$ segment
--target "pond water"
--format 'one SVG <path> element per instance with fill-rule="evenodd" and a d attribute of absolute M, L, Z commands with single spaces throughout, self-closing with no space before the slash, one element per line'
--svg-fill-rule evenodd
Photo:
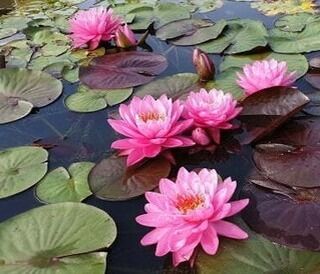
<path fill-rule="evenodd" d="M 110 147 L 111 143 L 117 138 L 116 134 L 106 122 L 107 117 L 117 111 L 117 106 L 96 112 L 82 114 L 69 111 L 64 104 L 65 98 L 76 90 L 78 84 L 71 84 L 64 80 L 64 89 L 63 94 L 58 100 L 46 107 L 39 109 L 34 109 L 32 113 L 23 119 L 8 124 L 0 125 L 0 149 L 25 145 L 29 145 L 37 141 L 49 144 L 58 144 L 59 149 L 51 150 L 49 162 L 51 170 L 60 166 L 69 166 L 72 162 L 83 161 L 97 162 L 111 154 Z M 135 223 L 135 217 L 143 213 L 143 208 L 146 201 L 144 197 L 139 197 L 125 202 L 109 202 L 90 196 L 85 202 L 108 212 L 116 222 L 118 229 L 118 235 L 116 241 L 108 251 L 108 264 L 106 273 L 110 274 L 135 273 L 149 274 L 164 273 L 167 266 L 166 261 L 170 256 L 158 258 L 154 254 L 154 247 L 142 247 L 139 242 L 142 236 L 149 230 Z M 221 152 L 221 157 L 192 157 L 185 159 L 186 165 L 189 169 L 200 167 L 215 168 L 223 178 L 230 176 L 242 186 L 252 167 L 251 152 L 251 146 L 243 146 L 239 152 L 233 153 Z M 159 77 L 170 75 L 181 72 L 194 72 L 191 55 L 194 47 L 175 47 L 150 35 L 146 42 L 155 53 L 164 54 L 169 62 L 168 68 Z M 209 18 L 215 21 L 221 19 L 248 18 L 262 21 L 267 27 L 271 27 L 277 17 L 263 15 L 255 9 L 251 8 L 249 3 L 225 1 L 223 7 L 211 12 L 200 14 L 200 17 Z M 33 208 L 42 205 L 35 197 L 33 188 L 5 199 L 0 199 L 0 222 Z M 15 5 L 12 1 L 1 0 L 0 8 L 7 9 Z M 297 85 L 303 90 L 311 91 L 312 89 L 304 80 L 300 80 Z M 217 68 L 221 59 L 221 55 L 212 55 Z M 41 1 L 51 5 L 55 1 Z M 16 0 L 20 4 L 27 1 Z M 89 1 L 87 5 L 93 4 Z"/>

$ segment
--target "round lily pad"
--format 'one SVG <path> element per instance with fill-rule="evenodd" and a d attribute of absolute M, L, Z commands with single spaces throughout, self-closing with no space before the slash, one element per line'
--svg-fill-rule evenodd
<path fill-rule="evenodd" d="M 300 32 L 304 29 L 306 25 L 315 21 L 320 21 L 320 16 L 309 13 L 297 13 L 299 14 L 287 15 L 283 16 L 276 20 L 274 25 L 283 31 L 296 32 Z"/>
<path fill-rule="evenodd" d="M 72 273 L 83 274 L 93 273 L 104 274 L 106 267 L 106 252 L 93 252 L 108 247 L 115 241 L 116 233 L 116 227 L 114 222 L 108 214 L 103 211 L 92 206 L 79 203 L 60 203 L 58 204 L 48 205 L 33 209 L 10 219 L 0 224 L 0 238 L 1 242 L 0 251 L 0 273 L 27 273 L 68 274 Z"/>
<path fill-rule="evenodd" d="M 113 156 L 103 160 L 93 168 L 89 175 L 89 183 L 91 191 L 98 197 L 110 201 L 127 200 L 141 195 L 148 191 L 150 191 L 158 186 L 160 179 L 168 176 L 170 172 L 171 166 L 167 159 L 161 158 L 150 159 L 142 165 L 126 168 L 126 159 L 123 157 L 118 157 L 113 155 Z"/>
<path fill-rule="evenodd" d="M 35 184 L 43 178 L 47 171 L 47 166 L 48 152 L 42 148 L 36 147 L 29 147 L 25 146 L 23 147 L 19 147 L 11 148 L 4 150 L 0 151 L 0 198 L 7 197 L 23 191 L 28 188 Z"/>
<path fill-rule="evenodd" d="M 73 111 L 78 112 L 93 112 L 101 110 L 107 107 L 108 105 L 111 106 L 118 104 L 124 101 L 130 97 L 133 91 L 133 88 L 117 89 L 95 90 L 82 85 L 81 84 L 77 92 L 73 94 L 66 98 L 65 103 L 68 108 Z"/>
<path fill-rule="evenodd" d="M 33 107 L 42 107 L 51 103 L 59 97 L 62 91 L 62 83 L 45 73 L 37 71 L 33 71 L 25 69 L 0 69 L 0 124 L 11 122 L 19 119 L 29 114 Z"/>
<path fill-rule="evenodd" d="M 198 274 L 244 274 L 281 273 L 299 274 L 306 273 L 318 273 L 319 267 L 320 253 L 316 252 L 296 250 L 275 244 L 263 237 L 251 231 L 250 230 L 248 239 L 240 241 L 239 240 L 223 239 L 220 241 L 218 253 L 213 256 L 206 254 L 201 250 L 195 262 Z M 269 210 L 275 207 L 270 201 Z"/>
<path fill-rule="evenodd" d="M 11 36 L 15 34 L 15 32 L 16 34 L 18 30 L 14 28 L 3 28 L 5 29 L 0 29 L 0 39 L 3 39 Z"/>
<path fill-rule="evenodd" d="M 42 201 L 46 203 L 73 202 L 80 202 L 92 194 L 89 188 L 88 183 L 88 177 L 89 173 L 93 167 L 95 163 L 87 162 L 79 162 L 71 165 L 67 171 L 64 167 L 60 167 L 50 172 L 41 180 L 37 186 L 36 190 L 36 194 L 38 198 Z"/>

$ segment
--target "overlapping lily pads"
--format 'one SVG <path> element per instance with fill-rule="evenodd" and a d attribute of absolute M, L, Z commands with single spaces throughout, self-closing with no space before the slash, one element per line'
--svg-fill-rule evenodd
<path fill-rule="evenodd" d="M 35 184 L 43 178 L 47 171 L 47 163 L 48 155 L 47 151 L 41 148 L 24 146 L 26 147 L 19 147 L 11 148 L 4 150 L 0 151 L 0 198 L 7 197 L 23 191 Z"/>
<path fill-rule="evenodd" d="M 297 53 L 310 52 L 320 50 L 320 21 L 316 21 L 308 24 L 305 27 L 301 32 L 293 32 L 283 31 L 278 28 L 274 28 L 269 31 L 269 44 L 273 51 L 280 53 Z"/>
<path fill-rule="evenodd" d="M 244 273 L 248 274 L 267 273 L 288 273 L 292 274 L 311 273 L 317 273 L 320 269 L 319 264 L 320 254 L 316 252 L 296 250 L 275 244 L 263 237 L 253 232 L 249 232 L 249 239 L 244 241 L 224 239 L 220 242 L 219 250 L 215 256 L 206 255 L 202 250 L 195 261 L 197 273 L 202 274 L 237 274 Z M 270 200 L 269 210 L 275 207 Z"/>
<path fill-rule="evenodd" d="M 283 31 L 295 32 L 299 32 L 303 31 L 307 24 L 320 20 L 320 18 L 318 15 L 314 15 L 310 13 L 300 13 L 293 15 L 289 15 L 283 16 L 276 20 L 275 25 L 275 26 Z"/>
<path fill-rule="evenodd" d="M 24 117 L 29 114 L 34 107 L 43 107 L 55 101 L 60 95 L 62 91 L 62 83 L 44 72 L 32 71 L 24 69 L 0 69 L 0 124 L 2 124 L 14 121 Z"/>
<path fill-rule="evenodd" d="M 236 19 L 228 21 L 228 26 L 217 39 L 211 40 L 201 44 L 197 46 L 204 51 L 210 53 L 220 53 L 224 51 L 228 54 L 232 54 L 245 52 L 250 51 L 256 48 L 261 47 L 265 47 L 267 44 L 267 38 L 268 34 L 262 22 L 249 19 Z"/>
<path fill-rule="evenodd" d="M 86 87 L 87 86 L 80 85 L 78 91 L 66 98 L 65 103 L 68 108 L 73 111 L 78 112 L 92 112 L 104 109 L 108 106 L 112 106 L 120 103 L 124 101 L 130 97 L 133 91 L 132 88 L 119 89 L 97 90 L 92 90 Z"/>
<path fill-rule="evenodd" d="M 14 217 L 0 224 L 0 238 L 1 242 L 0 253 L 0 258 L 1 262 L 0 269 L 0 273 L 59 273 L 63 274 L 76 273 L 82 274 L 93 273 L 101 274 L 105 273 L 106 265 L 105 261 L 107 253 L 95 251 L 111 246 L 116 236 L 116 227 L 114 222 L 108 214 L 94 207 L 78 203 L 60 203 L 40 207 Z"/>
<path fill-rule="evenodd" d="M 87 162 L 79 162 L 71 165 L 67 171 L 64 167 L 60 167 L 50 172 L 41 180 L 37 186 L 36 190 L 36 194 L 38 198 L 42 201 L 46 203 L 73 202 L 80 202 L 92 194 L 89 188 L 88 183 L 88 177 L 89 173 L 93 167 L 95 163 Z"/>
<path fill-rule="evenodd" d="M 154 79 L 155 76 L 165 70 L 167 66 L 167 61 L 165 57 L 161 55 L 147 52 L 122 52 L 120 53 L 110 54 L 105 56 L 96 58 L 92 60 L 89 66 L 82 66 L 80 69 L 80 79 L 83 84 L 93 89 L 115 89 L 126 88 L 141 85 L 149 82 Z"/>
<path fill-rule="evenodd" d="M 113 156 L 103 160 L 94 167 L 89 175 L 89 183 L 91 191 L 99 198 L 111 201 L 126 200 L 142 195 L 147 191 L 150 191 L 158 186 L 159 180 L 168 176 L 170 172 L 171 166 L 167 159 L 159 158 L 151 159 L 139 166 L 135 166 L 127 168 L 126 165 L 126 159 L 123 157 L 118 157 L 113 155 Z"/>

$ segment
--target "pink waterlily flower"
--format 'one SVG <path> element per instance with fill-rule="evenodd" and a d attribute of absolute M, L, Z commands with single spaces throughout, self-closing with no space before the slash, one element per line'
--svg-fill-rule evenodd
<path fill-rule="evenodd" d="M 235 239 L 246 239 L 249 235 L 236 225 L 223 219 L 234 215 L 247 206 L 249 200 L 247 199 L 229 202 L 236 188 L 237 184 L 229 178 L 223 181 L 218 175 L 215 170 L 202 169 L 199 173 L 193 172 L 189 172 L 184 168 L 180 168 L 175 183 L 168 179 L 161 179 L 159 187 L 161 193 L 151 192 L 147 192 L 145 195 L 148 202 L 145 206 L 146 214 L 141 215 L 136 218 L 137 222 L 142 225 L 155 228 L 141 239 L 141 245 L 148 245 L 157 244 L 155 256 L 162 256 L 172 251 L 173 259 L 173 263 L 175 266 L 184 261 L 188 261 L 192 256 L 196 247 L 200 244 L 205 252 L 211 255 L 216 254 L 219 244 L 219 240 L 218 236 L 222 236 Z"/>
<path fill-rule="evenodd" d="M 230 93 L 225 93 L 221 90 L 213 89 L 207 92 L 204 88 L 197 92 L 191 92 L 188 96 L 185 102 L 184 107 L 183 117 L 187 119 L 193 119 L 195 128 L 192 134 L 195 142 L 201 145 L 209 142 L 205 141 L 210 137 L 215 143 L 220 143 L 220 129 L 229 129 L 233 127 L 230 121 L 240 113 L 241 108 L 237 106 L 237 102 Z M 207 134 L 207 139 L 205 136 Z"/>
<path fill-rule="evenodd" d="M 103 7 L 99 7 L 95 8 L 92 8 L 88 10 L 82 10 L 76 13 L 70 20 L 70 25 L 71 37 L 73 41 L 73 48 L 79 48 L 85 45 L 89 45 L 90 50 L 96 49 L 99 45 L 100 41 L 109 41 L 114 38 L 117 30 L 121 25 L 122 21 L 119 17 L 113 15 L 113 11 L 111 8 L 107 9 Z"/>
<path fill-rule="evenodd" d="M 116 32 L 115 37 L 115 42 L 118 47 L 125 48 L 132 47 L 137 45 L 137 41 L 133 32 L 127 24 L 124 24 L 126 25 L 120 27 Z"/>
<path fill-rule="evenodd" d="M 256 61 L 251 64 L 248 64 L 243 67 L 243 73 L 237 73 L 238 78 L 237 82 L 239 86 L 245 90 L 246 95 L 250 95 L 258 91 L 268 88 L 276 86 L 291 86 L 295 82 L 296 78 L 296 73 L 294 72 L 289 73 L 288 70 L 287 63 L 283 61 L 279 62 L 274 59 L 269 59 L 271 60 Z"/>
<path fill-rule="evenodd" d="M 147 95 L 142 99 L 138 97 L 133 98 L 129 105 L 121 104 L 119 111 L 121 118 L 120 120 L 108 119 L 109 123 L 113 129 L 128 138 L 118 140 L 112 143 L 111 147 L 120 150 L 122 155 L 128 155 L 127 163 L 129 166 L 139 162 L 145 158 L 153 158 L 163 151 L 171 148 L 191 146 L 195 144 L 191 139 L 180 135 L 193 124 L 192 119 L 180 120 L 183 109 L 183 105 L 177 100 L 174 102 L 165 95 L 162 95 L 159 99 L 155 99 L 151 96 Z"/>

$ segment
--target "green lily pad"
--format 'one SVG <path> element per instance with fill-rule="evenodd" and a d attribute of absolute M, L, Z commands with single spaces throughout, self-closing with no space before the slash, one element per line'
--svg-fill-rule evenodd
<path fill-rule="evenodd" d="M 212 0 L 208 1 L 200 0 L 191 0 L 186 2 L 195 7 L 196 11 L 201 13 L 204 12 L 208 12 L 213 11 L 222 7 L 223 5 L 223 1 L 221 0 Z"/>
<path fill-rule="evenodd" d="M 295 71 L 297 78 L 299 78 L 306 74 L 309 66 L 306 57 L 300 54 L 280 54 L 272 52 L 265 52 L 259 54 L 241 55 L 229 56 L 225 56 L 222 63 L 220 65 L 220 71 L 224 71 L 230 68 L 237 68 L 242 69 L 243 66 L 247 64 L 253 63 L 254 61 L 268 59 L 274 59 L 280 61 L 285 61 L 288 66 L 288 71 L 291 72 Z"/>
<path fill-rule="evenodd" d="M 79 203 L 60 203 L 58 204 L 47 205 L 36 208 L 14 217 L 0 224 L 0 238 L 1 242 L 0 253 L 0 272 L 4 274 L 15 273 L 54 274 L 54 273 L 65 274 L 75 273 L 80 274 L 86 274 L 90 273 L 101 274 L 105 274 L 106 264 L 105 259 L 107 254 L 104 252 L 93 252 L 97 250 L 108 247 L 112 244 L 116 236 L 116 227 L 114 222 L 110 216 L 103 211 L 92 206 Z"/>
<path fill-rule="evenodd" d="M 24 69 L 0 69 L 0 124 L 11 122 L 19 119 L 29 114 L 33 107 L 43 107 L 51 103 L 57 99 L 62 92 L 62 83 L 45 73 L 37 71 L 32 71 Z"/>
<path fill-rule="evenodd" d="M 146 95 L 151 95 L 155 98 L 158 98 L 165 93 L 168 97 L 177 98 L 190 91 L 196 91 L 199 89 L 198 82 L 199 79 L 197 74 L 191 73 L 180 73 L 153 81 L 145 85 L 138 87 L 135 91 L 135 96 L 142 97 Z"/>
<path fill-rule="evenodd" d="M 320 21 L 318 22 L 314 22 L 306 25 L 303 31 L 299 32 L 293 32 L 283 31 L 278 28 L 274 28 L 269 31 L 269 44 L 273 51 L 280 53 L 297 53 L 310 52 L 320 50 Z"/>
<path fill-rule="evenodd" d="M 198 46 L 200 49 L 208 53 L 220 53 L 224 51 L 228 54 L 240 53 L 252 50 L 258 47 L 265 47 L 267 44 L 267 38 L 268 34 L 262 22 L 249 19 L 237 19 L 228 21 L 228 26 L 217 39 L 214 39 L 199 45 Z"/>
<path fill-rule="evenodd" d="M 215 80 L 207 82 L 206 85 L 206 89 L 209 90 L 213 88 L 222 90 L 227 93 L 231 93 L 233 95 L 234 99 L 241 100 L 244 96 L 244 92 L 236 82 L 237 77 L 236 73 L 240 71 L 240 69 L 236 68 L 230 68 L 218 74 Z"/>
<path fill-rule="evenodd" d="M 70 43 L 70 38 L 66 35 L 62 34 L 62 33 L 50 30 L 44 29 L 46 30 L 41 30 L 34 33 L 34 35 L 32 35 L 32 40 L 34 43 L 42 45 L 43 44 L 51 44 L 53 43 L 61 46 L 66 45 Z"/>
<path fill-rule="evenodd" d="M 41 148 L 37 147 L 16 147 L 0 151 L 0 198 L 7 197 L 23 191 L 35 184 L 43 178 L 47 171 L 47 163 L 48 155 L 47 151 Z"/>
<path fill-rule="evenodd" d="M 320 21 L 320 17 L 309 13 L 299 13 L 297 14 L 291 15 L 287 15 L 283 16 L 276 20 L 275 25 L 274 23 L 275 26 L 283 31 L 296 32 L 300 32 L 304 29 L 306 25 L 316 21 Z"/>
<path fill-rule="evenodd" d="M 182 46 L 186 46 L 200 44 L 218 37 L 227 25 L 227 24 L 226 20 L 221 20 L 212 26 L 207 27 L 198 29 L 195 33 L 179 38 L 175 39 L 170 42 L 174 44 L 175 45 Z"/>
<path fill-rule="evenodd" d="M 15 28 L 2 28 L 4 29 L 0 29 L 0 39 L 3 39 L 11 36 L 15 34 L 15 32 L 16 34 L 18 30 Z"/>
<path fill-rule="evenodd" d="M 60 167 L 50 172 L 41 180 L 37 186 L 36 190 L 36 194 L 38 198 L 42 201 L 46 203 L 73 202 L 80 202 L 92 194 L 89 188 L 88 183 L 88 177 L 89 173 L 93 167 L 95 163 L 87 162 L 79 162 L 71 165 L 67 171 L 64 167 Z"/>
<path fill-rule="evenodd" d="M 111 106 L 118 104 L 124 101 L 130 97 L 133 91 L 133 88 L 116 89 L 100 90 L 89 89 L 87 86 L 81 85 L 76 93 L 73 94 L 66 98 L 65 101 L 66 106 L 71 110 L 77 112 L 94 112 L 106 108 L 108 105 Z"/>
<path fill-rule="evenodd" d="M 133 21 L 130 27 L 135 30 L 142 30 L 147 29 L 154 22 L 154 28 L 157 29 L 171 22 L 179 20 L 184 19 L 190 18 L 190 13 L 188 9 L 180 5 L 173 3 L 160 3 L 153 6 L 147 5 L 130 10 L 129 14 L 134 14 L 135 16 Z"/>
<path fill-rule="evenodd" d="M 71 48 L 69 47 L 71 46 L 67 46 L 63 45 L 61 46 L 52 44 L 48 44 L 41 48 L 42 56 L 58 56 L 64 53 Z"/>
<path fill-rule="evenodd" d="M 24 29 L 28 27 L 28 24 L 31 20 L 28 18 L 20 16 L 9 16 L 11 17 L 6 17 L 0 20 L 0 24 L 1 28 L 11 28 L 13 27 L 19 31 Z"/>
<path fill-rule="evenodd" d="M 63 72 L 62 70 L 62 75 L 63 79 L 70 82 L 71 83 L 75 83 L 79 81 L 79 67 L 76 67 L 71 69 L 67 67 L 64 67 Z"/>
<path fill-rule="evenodd" d="M 240 274 L 280 273 L 300 274 L 305 273 L 318 273 L 320 270 L 319 259 L 320 261 L 320 252 L 303 251 L 292 249 L 273 243 L 261 236 L 253 232 L 250 232 L 248 240 L 236 240 L 222 239 L 217 254 L 213 256 L 208 255 L 201 251 L 198 256 L 195 262 L 198 274 Z"/>
<path fill-rule="evenodd" d="M 272 16 L 280 14 L 293 14 L 306 12 L 311 13 L 315 13 L 316 5 L 313 0 L 296 0 L 292 1 L 292 0 L 270 1 L 260 0 L 259 0 L 251 2 L 251 7 L 257 9 L 262 13 L 268 16 Z"/>

